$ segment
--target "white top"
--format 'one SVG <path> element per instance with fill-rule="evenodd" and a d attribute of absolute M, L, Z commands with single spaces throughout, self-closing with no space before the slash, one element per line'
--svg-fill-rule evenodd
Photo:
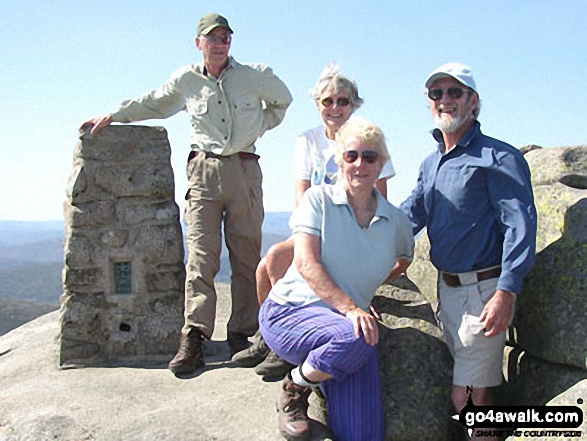
<path fill-rule="evenodd" d="M 336 284 L 353 299 L 358 306 L 367 311 L 370 303 L 378 288 L 391 272 L 399 257 L 411 261 L 413 257 L 414 243 L 411 224 L 405 214 L 386 200 L 376 188 L 377 204 L 375 215 L 367 228 L 362 228 L 356 221 L 353 211 L 348 202 L 348 197 L 341 181 L 335 185 L 313 186 L 305 192 L 301 202 L 291 218 L 290 225 L 294 234 L 306 233 L 321 237 L 321 262 Z M 283 278 L 276 282 L 268 297 L 281 305 L 300 306 L 311 304 L 330 307 L 318 297 L 292 264 Z"/>
<path fill-rule="evenodd" d="M 326 137 L 326 131 L 324 126 L 320 126 L 313 129 L 308 130 L 296 138 L 295 143 L 294 172 L 294 180 L 306 180 L 310 181 L 311 185 L 333 184 L 337 181 L 338 168 L 334 156 L 338 146 L 337 142 Z M 384 164 L 380 178 L 388 179 L 396 175 L 391 159 Z"/>

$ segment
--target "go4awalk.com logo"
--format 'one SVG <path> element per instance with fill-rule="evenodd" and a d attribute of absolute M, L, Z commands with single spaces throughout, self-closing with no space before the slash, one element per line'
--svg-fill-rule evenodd
<path fill-rule="evenodd" d="M 476 406 L 472 399 L 472 388 L 467 388 L 469 397 L 466 405 L 459 414 L 452 417 L 468 428 L 469 436 L 474 432 L 479 436 L 510 436 L 541 437 L 549 436 L 566 438 L 581 437 L 582 431 L 577 429 L 583 422 L 583 411 L 577 406 Z M 583 404 L 583 400 L 579 399 L 576 404 Z"/>

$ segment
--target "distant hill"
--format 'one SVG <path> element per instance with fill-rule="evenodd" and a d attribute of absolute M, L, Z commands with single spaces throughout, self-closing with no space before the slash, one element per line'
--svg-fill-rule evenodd
<path fill-rule="evenodd" d="M 61 262 L 63 258 L 64 225 L 62 221 L 30 222 L 2 221 L 0 224 L 0 268 L 11 267 L 16 267 L 33 262 L 45 263 L 50 262 Z"/>
<path fill-rule="evenodd" d="M 36 318 L 54 310 L 58 309 L 58 305 L 50 305 L 37 302 L 25 301 L 0 298 L 0 336 Z"/>
<path fill-rule="evenodd" d="M 59 307 L 59 297 L 62 291 L 61 282 L 61 274 L 63 266 L 63 251 L 64 225 L 62 221 L 31 222 L 4 221 L 0 223 L 0 298 L 43 303 L 55 308 Z"/>
<path fill-rule="evenodd" d="M 5 298 L 40 302 L 59 306 L 59 297 L 62 292 L 62 282 L 61 277 L 63 266 L 62 261 L 39 262 L 31 261 L 29 262 L 21 262 L 17 265 L 10 267 L 4 267 L 0 268 L 0 298 Z"/>
<path fill-rule="evenodd" d="M 59 307 L 59 297 L 62 292 L 62 284 L 64 225 L 62 221 L 30 222 L 0 221 L 0 298 L 36 302 L 55 307 Z M 262 254 L 264 255 L 270 246 L 287 238 L 290 234 L 288 223 L 291 213 L 287 212 L 267 212 L 263 226 Z M 220 271 L 216 278 L 217 282 L 229 283 L 231 274 L 227 250 L 223 245 Z M 4 305 L 0 303 L 0 313 Z"/>

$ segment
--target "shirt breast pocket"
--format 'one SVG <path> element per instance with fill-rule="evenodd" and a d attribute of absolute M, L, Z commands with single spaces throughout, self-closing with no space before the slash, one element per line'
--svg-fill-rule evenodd
<path fill-rule="evenodd" d="M 243 95 L 244 96 L 239 96 L 235 98 L 234 103 L 234 111 L 237 113 L 241 113 L 256 112 L 260 107 L 260 103 L 255 97 L 251 96 Z"/>
<path fill-rule="evenodd" d="M 191 98 L 186 101 L 186 109 L 188 114 L 193 115 L 202 115 L 208 112 L 208 99 L 201 99 Z"/>

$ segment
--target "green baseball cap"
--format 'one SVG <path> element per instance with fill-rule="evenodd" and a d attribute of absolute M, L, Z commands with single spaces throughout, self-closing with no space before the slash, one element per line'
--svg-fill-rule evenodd
<path fill-rule="evenodd" d="M 231 35 L 233 32 L 228 23 L 227 19 L 221 15 L 217 13 L 211 13 L 202 17 L 198 25 L 197 32 L 198 36 L 202 35 L 206 35 L 219 26 L 227 28 Z"/>

